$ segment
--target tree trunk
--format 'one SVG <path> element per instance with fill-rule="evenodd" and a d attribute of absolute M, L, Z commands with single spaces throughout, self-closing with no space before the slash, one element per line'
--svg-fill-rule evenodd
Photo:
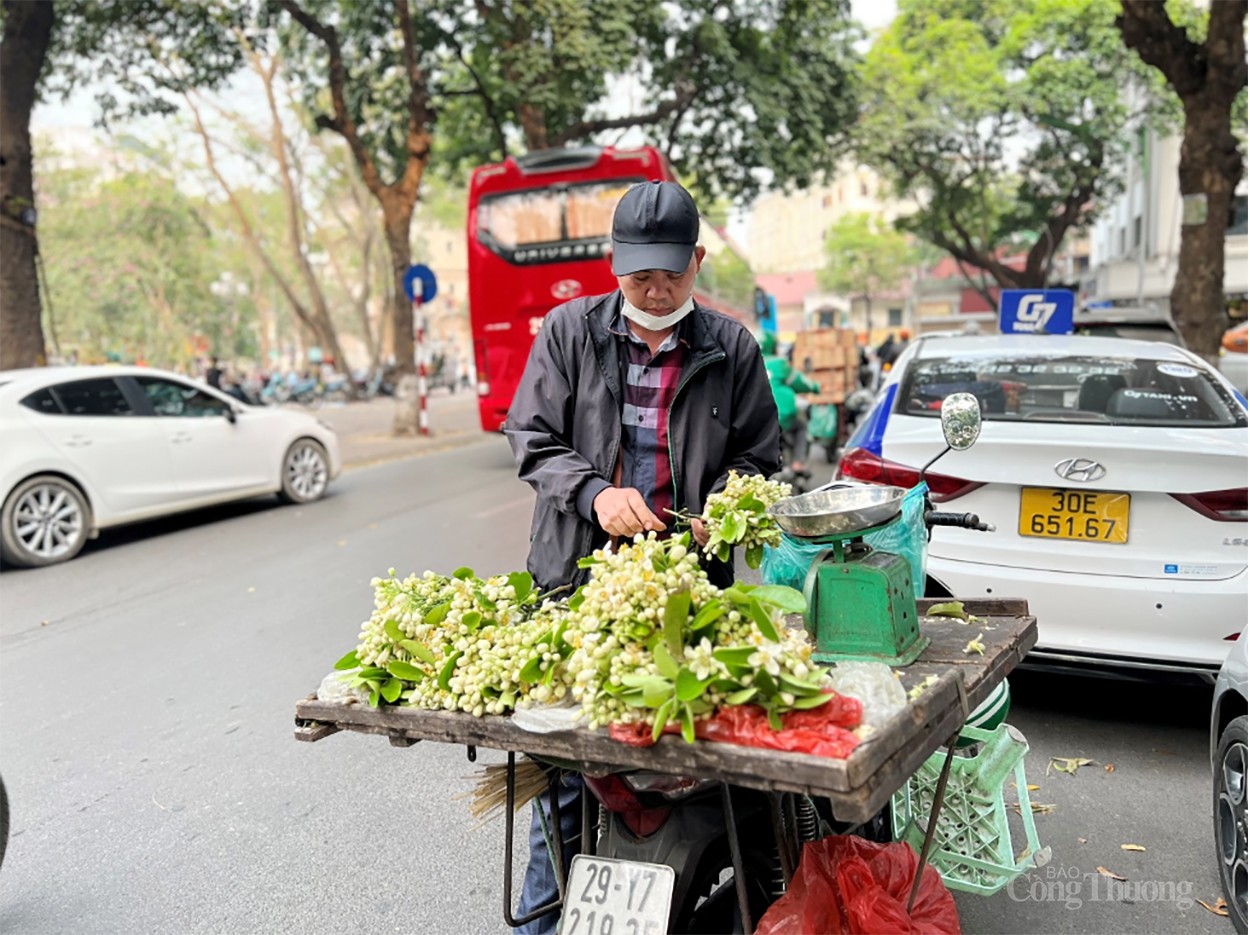
<path fill-rule="evenodd" d="M 1188 347 L 1211 362 L 1218 360 L 1222 334 L 1228 326 L 1224 288 L 1226 231 L 1236 180 L 1225 172 L 1230 159 L 1237 161 L 1237 143 L 1230 127 L 1228 103 L 1202 93 L 1185 99 L 1185 127 L 1179 167 L 1180 188 L 1183 198 L 1206 195 L 1206 218 L 1199 224 L 1182 223 L 1178 269 L 1170 299 L 1172 314 Z"/>
<path fill-rule="evenodd" d="M 396 387 L 396 409 L 393 431 L 394 435 L 407 436 L 417 434 L 419 427 L 419 403 L 414 354 L 414 321 L 412 304 L 408 301 L 404 288 L 404 277 L 411 264 L 411 245 L 409 237 L 413 205 L 389 191 L 388 196 L 381 198 L 386 240 L 391 261 L 393 342 L 397 376 Z"/>
<path fill-rule="evenodd" d="M 40 76 L 46 60 L 54 18 L 52 0 L 30 2 L 4 1 L 4 34 L 0 46 L 0 230 L 0 370 L 46 364 L 46 353 L 41 317 L 41 301 L 36 268 L 38 245 L 34 217 L 33 162 L 30 122 Z"/>

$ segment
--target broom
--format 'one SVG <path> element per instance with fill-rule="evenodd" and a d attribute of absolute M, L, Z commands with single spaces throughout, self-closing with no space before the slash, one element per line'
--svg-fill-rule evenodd
<path fill-rule="evenodd" d="M 477 827 L 483 827 L 505 810 L 507 799 L 507 763 L 487 765 L 467 778 L 476 780 L 476 784 L 470 792 L 455 796 L 456 800 L 470 799 L 470 813 L 480 820 Z M 515 812 L 548 789 L 551 775 L 557 771 L 557 767 L 543 764 L 523 754 L 515 765 Z"/>

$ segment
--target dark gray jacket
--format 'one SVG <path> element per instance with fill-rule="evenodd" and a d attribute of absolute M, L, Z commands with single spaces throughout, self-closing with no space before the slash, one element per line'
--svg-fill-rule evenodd
<path fill-rule="evenodd" d="M 576 299 L 551 310 L 537 335 L 504 428 L 519 466 L 519 474 L 537 493 L 527 568 L 543 588 L 583 583 L 587 576 L 576 563 L 608 540 L 591 507 L 596 496 L 611 483 L 621 448 L 622 381 L 618 337 L 609 330 L 622 306 L 620 291 Z M 780 467 L 779 420 L 757 341 L 739 322 L 698 304 L 678 325 L 678 337 L 689 346 L 670 414 L 669 441 L 675 508 L 701 513 L 707 496 L 724 486 L 730 469 L 743 474 L 772 474 Z M 732 580 L 732 570 L 716 562 L 709 572 L 722 587 Z"/>

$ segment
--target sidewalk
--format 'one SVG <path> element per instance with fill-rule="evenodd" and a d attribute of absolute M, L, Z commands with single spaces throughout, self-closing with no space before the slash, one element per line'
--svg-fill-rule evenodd
<path fill-rule="evenodd" d="M 306 410 L 332 427 L 338 435 L 345 470 L 357 468 L 478 443 L 490 437 L 480 427 L 475 396 L 464 392 L 457 394 L 432 394 L 428 400 L 427 412 L 430 432 L 429 436 L 397 437 L 392 433 L 396 404 L 392 397 L 378 397 L 367 401 L 324 405 L 314 410 Z"/>

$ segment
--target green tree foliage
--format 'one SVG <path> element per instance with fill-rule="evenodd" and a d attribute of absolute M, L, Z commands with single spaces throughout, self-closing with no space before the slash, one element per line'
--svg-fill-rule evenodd
<path fill-rule="evenodd" d="M 914 197 L 921 206 L 904 226 L 969 265 L 986 270 L 1002 287 L 1042 286 L 1065 234 L 1086 224 L 1116 191 L 1118 175 L 1107 170 L 1124 157 L 1130 141 L 1129 112 L 1121 92 L 1133 73 L 1145 73 L 1124 48 L 1114 21 L 1120 5 L 1114 0 L 900 0 L 899 15 L 871 47 L 864 66 L 863 113 L 858 135 L 859 155 L 893 182 L 899 193 Z M 1028 247 L 1025 269 L 1016 271 L 1001 262 L 1001 248 Z"/>
<path fill-rule="evenodd" d="M 745 0 L 710 3 L 700 0 L 535 0 L 525 3 L 464 3 L 448 0 L 438 7 L 445 47 L 453 52 L 441 90 L 442 120 L 439 147 L 445 147 L 446 166 L 494 161 L 506 153 L 578 143 L 609 142 L 627 128 L 640 127 L 648 140 L 665 150 L 677 169 L 707 199 L 718 193 L 735 198 L 751 198 L 764 184 L 805 184 L 834 167 L 847 125 L 854 119 L 854 41 L 858 35 L 844 0 Z M 609 78 L 623 79 L 634 88 L 632 107 L 607 108 Z"/>
<path fill-rule="evenodd" d="M 2 5 L 4 38 L 0 46 L 3 81 L 0 85 L 0 150 L 7 155 L 0 173 L 0 205 L 9 220 L 19 219 L 22 209 L 34 206 L 33 161 L 29 124 L 34 100 L 81 87 L 96 87 L 103 119 L 119 114 L 169 113 L 174 107 L 174 95 L 192 87 L 215 87 L 238 69 L 242 55 L 229 30 L 244 27 L 246 7 L 188 0 L 8 0 Z M 0 232 L 0 366 L 32 365 L 44 358 L 40 297 L 34 261 L 38 251 L 38 228 L 5 223 Z M 176 72 L 164 66 L 175 59 L 180 65 Z"/>
<path fill-rule="evenodd" d="M 873 296 L 899 288 L 915 256 L 905 236 L 883 221 L 868 214 L 859 213 L 842 216 L 827 232 L 825 242 L 825 264 L 816 275 L 822 288 L 854 298 L 861 298 L 866 302 L 868 332 L 872 329 L 871 314 Z"/>
<path fill-rule="evenodd" d="M 739 309 L 754 309 L 756 280 L 754 274 L 746 260 L 731 249 L 724 249 L 715 255 L 706 254 L 698 277 L 700 284 L 716 295 Z"/>
<path fill-rule="evenodd" d="M 80 360 L 143 359 L 154 365 L 187 368 L 194 362 L 196 338 L 206 339 L 213 351 L 225 359 L 256 354 L 254 310 L 248 295 L 216 296 L 210 286 L 221 271 L 218 254 L 221 246 L 215 241 L 203 205 L 181 193 L 169 179 L 145 170 L 127 171 L 105 181 L 89 169 L 50 169 L 39 176 L 45 215 L 41 245 L 47 267 L 51 317 L 63 357 L 75 351 Z"/>

